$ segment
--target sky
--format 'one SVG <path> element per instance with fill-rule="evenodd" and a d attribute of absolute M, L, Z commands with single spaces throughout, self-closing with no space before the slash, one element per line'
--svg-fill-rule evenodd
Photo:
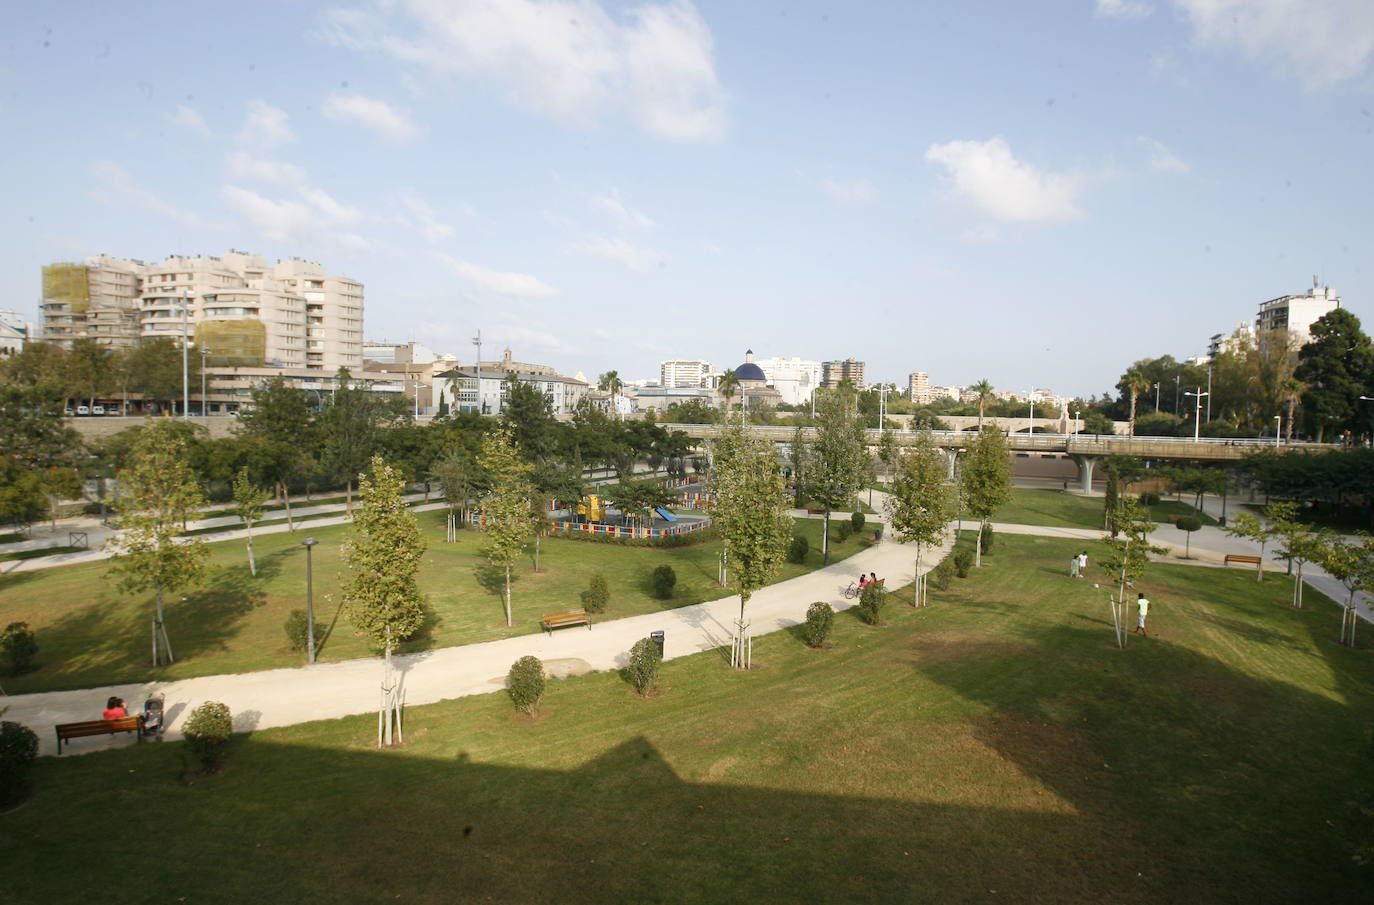
<path fill-rule="evenodd" d="M 42 265 L 102 253 L 148 260 L 242 249 L 273 259 L 301 256 L 365 283 L 367 340 L 420 343 L 469 361 L 480 329 L 485 359 L 509 345 L 515 358 L 591 375 L 615 368 L 624 379 L 656 378 L 662 358 L 705 358 L 723 370 L 755 355 L 866 361 L 868 379 L 900 384 L 917 369 L 938 385 L 988 381 L 1006 391 L 1045 387 L 1071 395 L 1105 392 L 1136 358 L 1203 354 L 1208 337 L 1254 317 L 1259 301 L 1325 284 L 1371 328 L 1374 317 L 1374 4 L 1366 0 L 990 0 L 817 3 L 570 0 L 419 0 L 118 4 L 57 2 L 11 5 L 0 40 L 0 307 L 37 314 Z"/>

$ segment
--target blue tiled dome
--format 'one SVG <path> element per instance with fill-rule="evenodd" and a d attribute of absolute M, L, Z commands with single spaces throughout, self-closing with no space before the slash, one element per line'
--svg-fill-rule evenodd
<path fill-rule="evenodd" d="M 753 381 L 766 382 L 766 376 L 760 367 L 753 362 L 753 352 L 750 348 L 746 353 L 745 362 L 734 369 L 735 377 L 741 381 Z"/>

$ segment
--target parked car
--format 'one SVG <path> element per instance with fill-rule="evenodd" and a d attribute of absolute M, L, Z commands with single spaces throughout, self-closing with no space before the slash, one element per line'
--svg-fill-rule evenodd
<path fill-rule="evenodd" d="M 75 415 L 75 411 L 72 407 L 68 406 L 64 408 L 64 416 L 70 417 Z"/>
<path fill-rule="evenodd" d="M 97 416 L 103 416 L 105 413 L 105 406 L 98 404 L 91 407 L 91 414 Z"/>
<path fill-rule="evenodd" d="M 86 405 L 77 405 L 76 414 L 79 416 L 86 416 L 90 415 L 90 408 Z"/>

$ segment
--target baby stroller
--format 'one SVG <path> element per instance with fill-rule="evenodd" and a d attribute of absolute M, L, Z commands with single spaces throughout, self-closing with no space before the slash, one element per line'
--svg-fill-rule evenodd
<path fill-rule="evenodd" d="M 146 737 L 151 736 L 160 738 L 164 731 L 164 696 L 160 694 L 154 697 L 149 697 L 144 703 L 141 725 L 141 734 Z"/>

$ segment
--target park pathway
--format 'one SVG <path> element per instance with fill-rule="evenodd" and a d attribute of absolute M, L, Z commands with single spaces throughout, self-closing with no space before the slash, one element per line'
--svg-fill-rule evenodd
<path fill-rule="evenodd" d="M 30 726 L 39 736 L 41 754 L 57 754 L 53 725 L 97 718 L 109 695 L 123 697 L 132 712 L 151 694 L 165 694 L 169 738 L 175 738 L 190 709 L 207 700 L 222 701 L 233 710 L 236 730 L 245 731 L 376 712 L 382 675 L 381 660 L 370 658 L 296 668 L 3 697 L 7 719 Z M 502 690 L 511 663 L 528 654 L 544 659 L 555 676 L 623 667 L 631 645 L 657 629 L 666 632 L 666 660 L 715 649 L 725 655 L 739 608 L 738 595 L 714 601 L 596 624 L 592 629 L 572 628 L 395 657 L 407 704 L 416 705 Z M 762 589 L 753 595 L 746 609 L 753 636 L 768 634 L 802 622 L 809 604 L 824 600 L 840 611 L 857 603 L 842 594 L 860 572 L 875 572 L 894 588 L 909 584 L 914 578 L 914 547 L 886 541 L 828 567 Z M 73 754 L 136 743 L 127 735 L 72 740 L 63 750 Z M 926 557 L 936 562 L 941 554 Z"/>

